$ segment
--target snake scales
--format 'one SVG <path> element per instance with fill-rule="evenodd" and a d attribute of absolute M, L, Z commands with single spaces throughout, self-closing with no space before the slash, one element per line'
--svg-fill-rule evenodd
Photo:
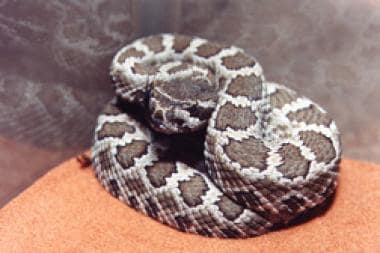
<path fill-rule="evenodd" d="M 183 231 L 214 237 L 243 238 L 262 234 L 277 224 L 285 224 L 300 214 L 324 202 L 335 190 L 341 149 L 337 127 L 320 106 L 282 85 L 266 81 L 260 64 L 240 48 L 218 44 L 201 38 L 169 34 L 160 34 L 139 39 L 119 50 L 111 63 L 111 75 L 116 93 L 115 98 L 107 104 L 98 118 L 92 158 L 97 177 L 104 187 L 115 197 L 141 212 L 163 223 Z"/>

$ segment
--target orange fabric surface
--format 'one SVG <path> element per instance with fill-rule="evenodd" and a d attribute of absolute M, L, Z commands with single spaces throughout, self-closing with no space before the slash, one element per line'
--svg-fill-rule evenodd
<path fill-rule="evenodd" d="M 343 160 L 341 164 L 341 175 L 336 197 L 327 212 L 304 223 L 257 237 L 248 239 L 214 239 L 178 232 L 151 219 L 133 210 L 112 197 L 102 188 L 95 178 L 91 169 L 80 169 L 79 163 L 75 159 L 71 159 L 52 170 L 10 203 L 0 210 L 0 252 L 158 252 L 206 252 L 210 253 L 237 252 L 380 252 L 380 166 L 351 160 Z"/>

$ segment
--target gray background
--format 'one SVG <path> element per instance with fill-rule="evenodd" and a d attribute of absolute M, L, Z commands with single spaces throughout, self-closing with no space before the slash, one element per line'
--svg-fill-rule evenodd
<path fill-rule="evenodd" d="M 343 135 L 344 157 L 380 162 L 380 112 L 379 108 L 380 88 L 380 1 L 358 0 L 311 0 L 297 1 L 257 0 L 167 1 L 132 1 L 118 0 L 56 1 L 32 0 L 16 1 L 0 0 L 0 207 L 53 166 L 70 157 L 76 155 L 91 146 L 93 129 L 97 113 L 112 94 L 108 73 L 108 66 L 113 55 L 121 46 L 140 36 L 162 32 L 175 32 L 199 36 L 244 48 L 258 59 L 264 67 L 267 79 L 284 83 L 316 101 L 325 107 L 336 121 Z"/>

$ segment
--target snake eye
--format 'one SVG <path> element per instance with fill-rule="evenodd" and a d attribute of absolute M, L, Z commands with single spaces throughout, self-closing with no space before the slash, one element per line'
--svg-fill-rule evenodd
<path fill-rule="evenodd" d="M 153 117 L 157 120 L 162 121 L 163 120 L 163 116 L 161 111 L 158 111 L 156 114 L 155 113 Z"/>

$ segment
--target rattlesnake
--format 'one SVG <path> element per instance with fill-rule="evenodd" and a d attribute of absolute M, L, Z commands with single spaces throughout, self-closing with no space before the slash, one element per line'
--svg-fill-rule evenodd
<path fill-rule="evenodd" d="M 116 93 L 115 99 L 109 102 L 98 118 L 92 158 L 97 178 L 112 195 L 141 212 L 163 223 L 183 231 L 214 237 L 242 238 L 259 235 L 279 224 L 285 224 L 300 214 L 324 202 L 336 189 L 341 148 L 339 134 L 336 125 L 321 107 L 307 98 L 298 95 L 292 90 L 282 85 L 266 81 L 260 63 L 241 49 L 234 46 L 226 46 L 196 37 L 168 34 L 160 34 L 139 39 L 121 49 L 115 56 L 111 65 L 111 74 Z"/>

